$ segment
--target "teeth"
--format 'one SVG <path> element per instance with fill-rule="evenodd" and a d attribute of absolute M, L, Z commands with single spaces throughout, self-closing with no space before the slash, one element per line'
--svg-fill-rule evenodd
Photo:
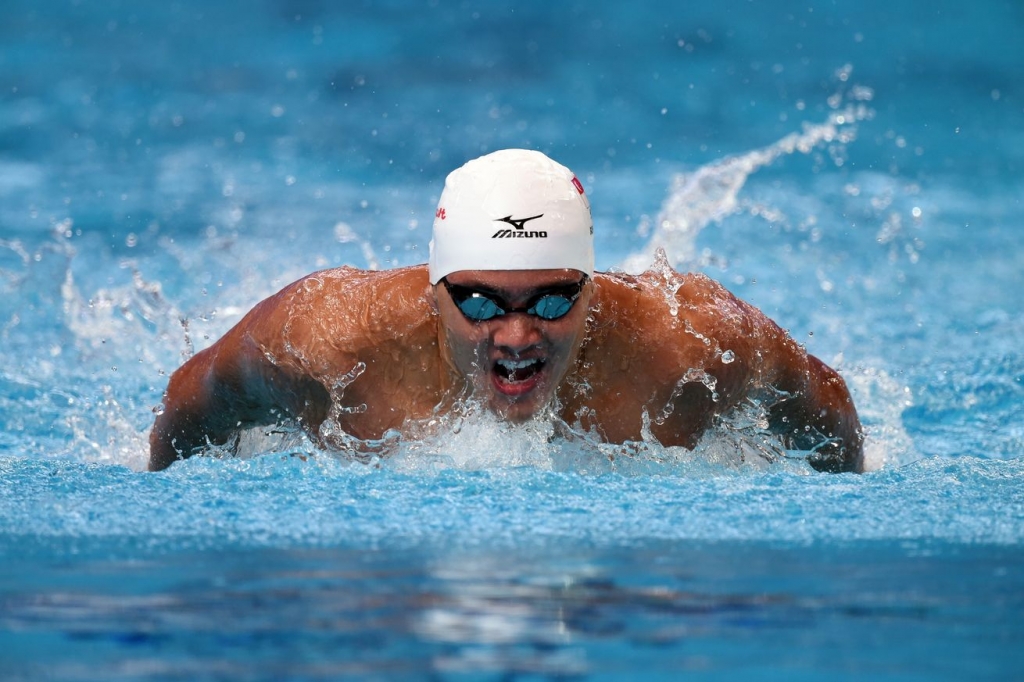
<path fill-rule="evenodd" d="M 530 366 L 539 362 L 539 359 L 516 360 L 502 359 L 497 360 L 497 364 L 510 371 L 514 371 L 520 369 Z"/>

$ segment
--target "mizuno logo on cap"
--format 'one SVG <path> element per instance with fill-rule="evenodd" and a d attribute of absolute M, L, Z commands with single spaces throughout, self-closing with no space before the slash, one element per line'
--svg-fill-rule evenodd
<path fill-rule="evenodd" d="M 532 217 L 520 219 L 513 219 L 510 215 L 496 220 L 496 222 L 505 222 L 520 230 L 524 229 L 524 224 L 529 221 L 543 217 L 543 213 Z"/>
<path fill-rule="evenodd" d="M 511 215 L 496 220 L 495 222 L 504 222 L 513 226 L 516 230 L 504 229 L 498 230 L 491 238 L 547 238 L 547 231 L 526 231 L 524 227 L 526 222 L 543 217 L 543 213 L 538 215 L 521 219 L 513 219 Z"/>

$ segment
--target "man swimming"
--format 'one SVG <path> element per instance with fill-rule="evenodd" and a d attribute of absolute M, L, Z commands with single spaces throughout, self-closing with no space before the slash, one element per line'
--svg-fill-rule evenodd
<path fill-rule="evenodd" d="M 808 459 L 817 470 L 863 471 L 862 432 L 852 400 L 840 375 L 801 348 L 770 319 L 705 276 L 664 270 L 635 276 L 594 272 L 593 226 L 588 198 L 574 173 L 538 152 L 505 149 L 469 162 L 448 176 L 435 216 L 428 264 L 380 272 L 344 267 L 308 275 L 260 303 L 212 346 L 196 354 L 172 375 L 151 435 L 150 470 L 158 470 L 213 445 L 226 444 L 245 428 L 288 421 L 299 424 L 321 447 L 339 445 L 338 433 L 364 440 L 380 439 L 389 429 L 408 435 L 462 401 L 476 402 L 508 422 L 522 423 L 549 409 L 567 424 L 614 444 L 654 437 L 663 445 L 694 448 L 702 435 L 719 420 L 754 400 L 765 406 L 768 427 L 789 448 L 813 451 Z"/>

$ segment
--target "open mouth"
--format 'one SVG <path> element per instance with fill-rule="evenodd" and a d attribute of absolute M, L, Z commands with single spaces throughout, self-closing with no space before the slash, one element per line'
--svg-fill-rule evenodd
<path fill-rule="evenodd" d="M 495 362 L 494 371 L 498 378 L 505 383 L 514 384 L 528 381 L 540 372 L 544 365 L 544 361 L 538 358 L 532 359 L 500 359 Z"/>

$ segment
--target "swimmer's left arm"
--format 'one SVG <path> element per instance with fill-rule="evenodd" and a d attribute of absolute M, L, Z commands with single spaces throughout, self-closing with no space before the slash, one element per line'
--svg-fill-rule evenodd
<path fill-rule="evenodd" d="M 769 409 L 769 424 L 771 429 L 788 440 L 792 448 L 814 450 L 809 460 L 812 466 L 820 471 L 834 472 L 860 472 L 864 471 L 863 435 L 858 416 L 851 396 L 844 381 L 837 372 L 812 355 L 806 353 L 788 339 L 789 348 L 780 352 L 777 356 L 784 361 L 777 365 L 778 373 L 773 383 L 773 387 L 784 392 L 785 397 Z"/>
<path fill-rule="evenodd" d="M 768 409 L 769 426 L 772 432 L 782 436 L 791 448 L 814 451 L 808 461 L 818 470 L 832 472 L 863 471 L 863 434 L 853 401 L 844 381 L 837 372 L 810 354 L 761 311 L 735 297 L 718 284 L 705 279 L 697 279 L 688 295 L 704 297 L 703 314 L 695 318 L 708 335 L 735 352 L 735 361 L 718 366 L 719 386 L 727 404 L 734 405 L 752 391 L 768 387 L 782 394 Z"/>

